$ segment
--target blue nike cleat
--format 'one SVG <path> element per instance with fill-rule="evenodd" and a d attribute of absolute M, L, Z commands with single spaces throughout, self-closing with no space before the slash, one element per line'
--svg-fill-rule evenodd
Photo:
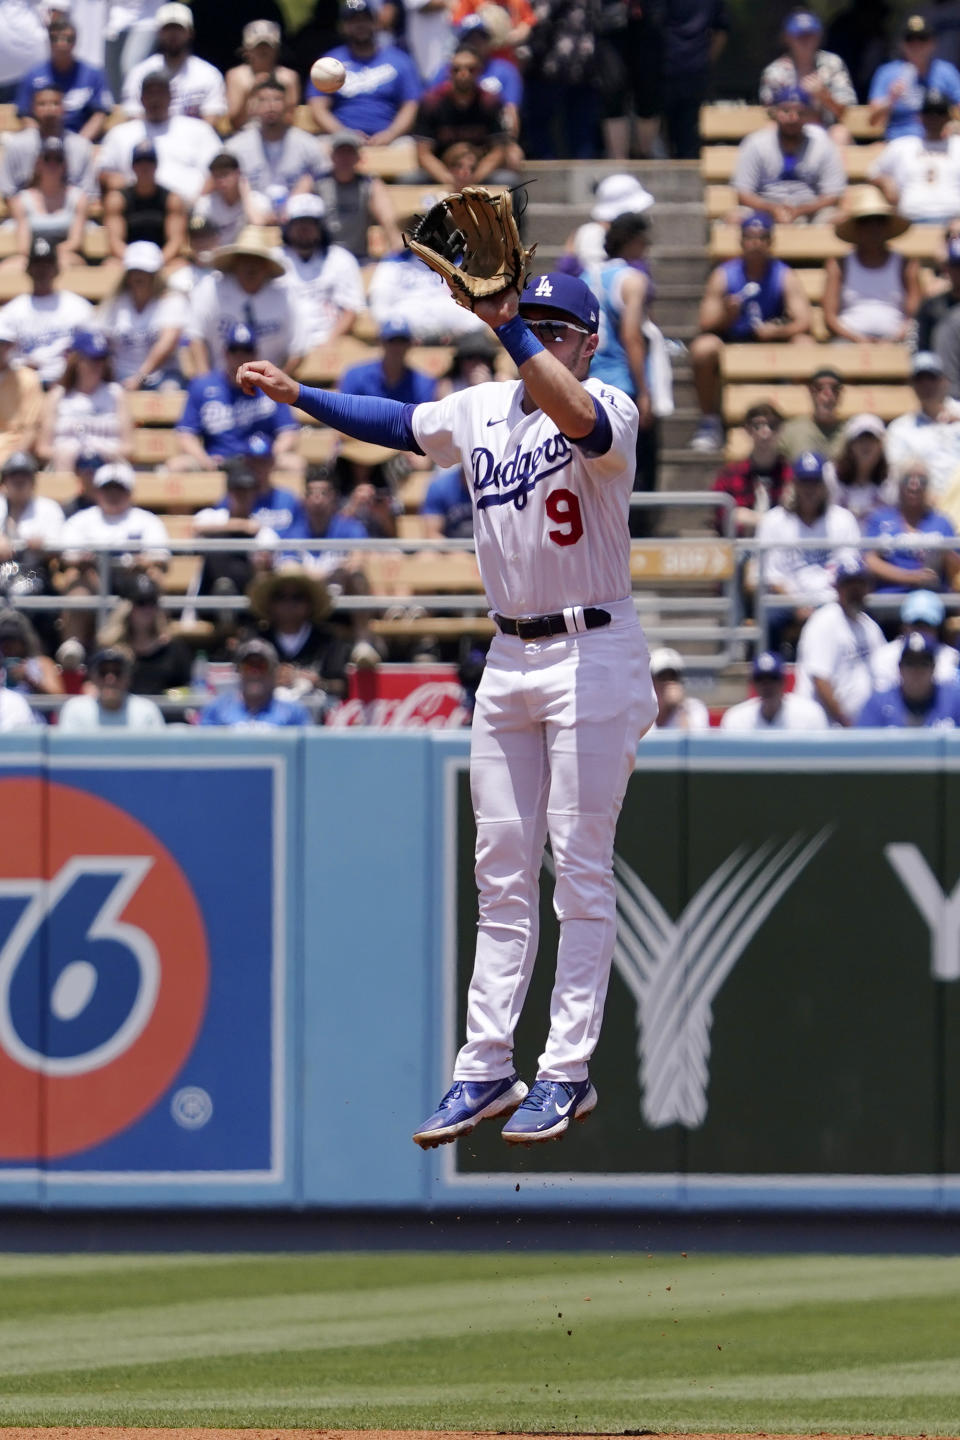
<path fill-rule="evenodd" d="M 597 1105 L 597 1093 L 588 1078 L 580 1082 L 538 1080 L 501 1132 L 504 1140 L 513 1143 L 529 1144 L 560 1138 L 567 1129 L 571 1120 L 584 1121 Z"/>
<path fill-rule="evenodd" d="M 456 1081 L 443 1097 L 437 1109 L 413 1135 L 413 1141 L 425 1149 L 438 1147 L 472 1131 L 481 1120 L 513 1113 L 527 1094 L 527 1086 L 514 1074 L 509 1077 L 491 1081 Z"/>

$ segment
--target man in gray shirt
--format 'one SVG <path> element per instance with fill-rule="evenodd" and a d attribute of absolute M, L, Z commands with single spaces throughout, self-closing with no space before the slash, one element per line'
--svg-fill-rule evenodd
<path fill-rule="evenodd" d="M 89 140 L 77 133 L 65 130 L 63 122 L 64 108 L 62 92 L 53 85 L 33 91 L 31 115 L 36 124 L 28 126 L 17 132 L 4 135 L 0 173 L 0 194 L 5 198 L 31 185 L 42 143 L 49 138 L 59 138 L 64 144 L 67 183 L 78 187 L 91 197 L 100 196 L 93 170 L 93 148 Z"/>
<path fill-rule="evenodd" d="M 766 127 L 747 136 L 740 144 L 733 182 L 739 204 L 753 211 L 763 211 L 771 214 L 776 222 L 786 224 L 827 219 L 829 211 L 838 204 L 846 188 L 846 177 L 841 154 L 822 128 L 808 123 L 810 117 L 809 102 L 801 88 L 793 87 L 778 92 L 771 110 L 775 128 Z"/>
<path fill-rule="evenodd" d="M 226 147 L 238 160 L 241 170 L 251 189 L 267 199 L 275 218 L 279 218 L 288 195 L 311 191 L 316 181 L 330 168 L 326 150 L 317 138 L 290 124 L 286 118 L 287 98 L 282 84 L 274 77 L 267 77 L 254 86 L 248 104 L 255 118 L 238 134 L 229 140 Z"/>

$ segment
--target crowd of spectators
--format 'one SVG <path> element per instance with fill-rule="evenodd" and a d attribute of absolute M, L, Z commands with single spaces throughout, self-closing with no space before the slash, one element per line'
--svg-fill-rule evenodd
<path fill-rule="evenodd" d="M 206 659 L 235 658 L 243 680 L 237 699 L 213 706 L 205 723 L 292 724 L 343 696 L 348 662 L 376 663 L 386 651 L 357 602 L 370 588 L 352 541 L 397 536 L 397 477 L 415 474 L 423 458 L 308 464 L 292 412 L 233 383 L 237 364 L 262 357 L 291 370 L 358 333 L 379 343 L 378 358 L 338 368 L 343 390 L 415 403 L 494 376 L 501 359 L 485 328 L 401 242 L 411 220 L 383 180 L 360 167 L 361 153 L 381 152 L 384 172 L 418 188 L 514 183 L 526 158 L 662 155 L 691 158 L 699 152 L 698 116 L 731 25 L 724 0 L 618 5 L 609 0 L 432 0 L 395 6 L 343 0 L 325 47 L 347 70 L 342 90 L 320 95 L 276 19 L 246 23 L 233 65 L 213 64 L 196 41 L 197 14 L 180 2 L 85 7 L 17 1 L 35 21 L 0 64 L 0 99 L 14 105 L 22 127 L 3 134 L 0 175 L 7 239 L 0 268 L 14 296 L 0 309 L 0 581 L 6 598 L 63 594 L 65 610 L 36 609 L 30 631 L 4 648 L 8 687 L 48 695 L 84 686 L 70 712 L 72 725 L 157 723 L 145 697 L 192 688 L 195 651 L 168 627 L 162 598 L 176 567 L 165 519 L 137 503 L 136 396 L 181 396 L 166 471 L 221 475 L 221 495 L 189 518 L 185 532 L 201 540 L 240 538 L 254 547 L 209 552 L 191 583 L 192 593 L 222 602 L 208 629 Z M 895 58 L 877 48 L 870 74 L 839 17 L 828 36 L 813 11 L 795 8 L 757 85 L 771 122 L 742 141 L 732 179 L 741 253 L 710 274 L 690 355 L 701 418 L 692 446 L 706 455 L 725 445 L 721 357 L 726 344 L 809 342 L 819 321 L 829 342 L 910 345 L 916 405 L 889 423 L 843 409 L 844 382 L 829 353 L 809 381 L 810 413 L 782 418 L 774 389 L 745 415 L 746 453 L 720 468 L 714 487 L 733 498 L 733 531 L 765 546 L 743 575 L 747 604 L 764 612 L 769 649 L 752 665 L 757 697 L 728 726 L 796 726 L 815 712 L 831 724 L 850 724 L 867 696 L 819 685 L 817 626 L 870 636 L 865 595 L 935 595 L 952 587 L 960 561 L 948 544 L 960 515 L 960 144 L 954 131 L 960 76 L 924 16 L 906 21 Z M 637 489 L 655 487 L 662 423 L 674 410 L 668 345 L 656 323 L 656 286 L 649 259 L 653 197 L 633 174 L 612 173 L 598 183 L 589 221 L 571 234 L 562 266 L 585 277 L 600 296 L 604 324 L 593 373 L 633 395 L 640 413 Z M 796 270 L 774 255 L 781 227 L 826 225 L 852 248 L 826 264 L 821 311 L 815 314 Z M 470 500 L 461 471 L 423 475 L 422 535 L 459 538 L 470 533 Z M 871 188 L 847 190 L 845 112 L 865 100 L 889 141 L 870 169 Z M 666 650 L 654 657 L 662 725 L 698 728 L 707 712 L 685 689 L 683 657 Z M 911 225 L 946 225 L 942 286 L 924 286 L 918 265 L 890 246 Z M 450 371 L 437 380 L 409 363 L 412 345 L 452 346 Z M 97 607 L 104 543 L 115 546 L 106 575 L 117 602 L 107 624 Z M 106 281 L 89 300 L 70 287 L 90 256 Z M 798 659 L 797 694 L 790 694 L 783 659 Z M 647 512 L 633 511 L 632 534 L 648 534 Z M 887 657 L 886 680 L 901 685 L 900 660 Z M 310 555 L 292 542 L 342 542 Z M 905 666 L 927 664 L 911 644 Z"/>

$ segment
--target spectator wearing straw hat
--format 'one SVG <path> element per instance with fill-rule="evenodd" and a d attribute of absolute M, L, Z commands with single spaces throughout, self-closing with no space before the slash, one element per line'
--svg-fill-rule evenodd
<path fill-rule="evenodd" d="M 850 342 L 904 341 L 920 302 L 919 263 L 892 250 L 889 242 L 909 229 L 909 221 L 897 214 L 875 186 L 862 186 L 850 194 L 845 214 L 833 222 L 837 237 L 855 247 L 840 259 L 831 257 L 826 260 L 823 311 L 827 326 L 833 336 Z"/>
<path fill-rule="evenodd" d="M 300 696 L 319 689 L 335 695 L 344 695 L 346 687 L 346 668 L 351 652 L 351 641 L 327 623 L 334 609 L 328 587 L 320 575 L 299 565 L 286 563 L 256 577 L 249 591 L 251 609 L 261 625 L 261 634 L 277 651 L 280 662 L 276 682 Z"/>
<path fill-rule="evenodd" d="M 259 359 L 268 360 L 289 370 L 295 369 L 307 347 L 303 318 L 298 314 L 294 294 L 280 282 L 286 274 L 285 266 L 276 255 L 261 227 L 247 226 L 233 244 L 218 248 L 213 255 L 214 269 L 197 287 L 192 297 L 191 312 L 186 333 L 191 343 L 191 359 L 198 375 L 224 366 L 227 337 L 236 325 L 244 325 L 255 334 Z"/>
<path fill-rule="evenodd" d="M 960 104 L 960 74 L 955 66 L 935 56 L 937 38 L 934 30 L 924 15 L 914 14 L 906 20 L 901 33 L 901 57 L 880 66 L 871 80 L 869 95 L 869 114 L 871 125 L 885 125 L 885 139 L 892 140 L 905 135 L 922 135 L 921 111 L 925 94 L 930 90 L 937 90 L 946 97 L 950 105 Z"/>
<path fill-rule="evenodd" d="M 584 269 L 604 263 L 606 259 L 605 238 L 610 224 L 622 214 L 642 214 L 655 204 L 654 197 L 635 176 L 625 173 L 616 173 L 604 177 L 597 185 L 589 219 L 568 237 L 565 248 L 568 254 L 573 254 Z"/>

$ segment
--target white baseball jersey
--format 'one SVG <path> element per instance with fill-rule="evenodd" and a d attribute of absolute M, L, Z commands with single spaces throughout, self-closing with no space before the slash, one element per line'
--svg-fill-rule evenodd
<path fill-rule="evenodd" d="M 330 337 L 342 311 L 363 312 L 366 307 L 362 273 L 355 257 L 340 245 L 331 245 L 325 250 L 316 252 L 305 260 L 294 250 L 286 248 L 277 253 L 287 272 L 278 282 L 289 294 L 293 308 L 304 336 L 303 344 L 308 350 L 325 343 Z"/>
<path fill-rule="evenodd" d="M 523 414 L 523 381 L 485 383 L 416 407 L 413 417 L 414 438 L 428 457 L 442 467 L 462 464 L 473 499 L 476 554 L 487 595 L 495 612 L 511 617 L 554 613 L 573 606 L 596 606 L 630 597 L 628 510 L 634 472 L 639 412 L 631 399 L 619 390 L 589 378 L 584 384 L 608 417 L 613 436 L 605 455 L 591 455 L 559 433 L 556 423 L 541 411 Z"/>
<path fill-rule="evenodd" d="M 829 727 L 824 709 L 816 702 L 791 693 L 786 693 L 772 720 L 766 720 L 763 715 L 759 698 L 753 697 L 729 708 L 722 717 L 720 728 L 732 732 L 779 730 L 824 730 Z"/>
<path fill-rule="evenodd" d="M 819 678 L 830 682 L 837 701 L 847 715 L 856 716 L 874 689 L 872 665 L 873 656 L 885 644 L 882 629 L 869 615 L 863 613 L 849 617 L 839 603 L 835 601 L 823 605 L 812 614 L 803 627 L 798 644 L 795 693 L 804 698 L 815 698 L 814 680 Z"/>

